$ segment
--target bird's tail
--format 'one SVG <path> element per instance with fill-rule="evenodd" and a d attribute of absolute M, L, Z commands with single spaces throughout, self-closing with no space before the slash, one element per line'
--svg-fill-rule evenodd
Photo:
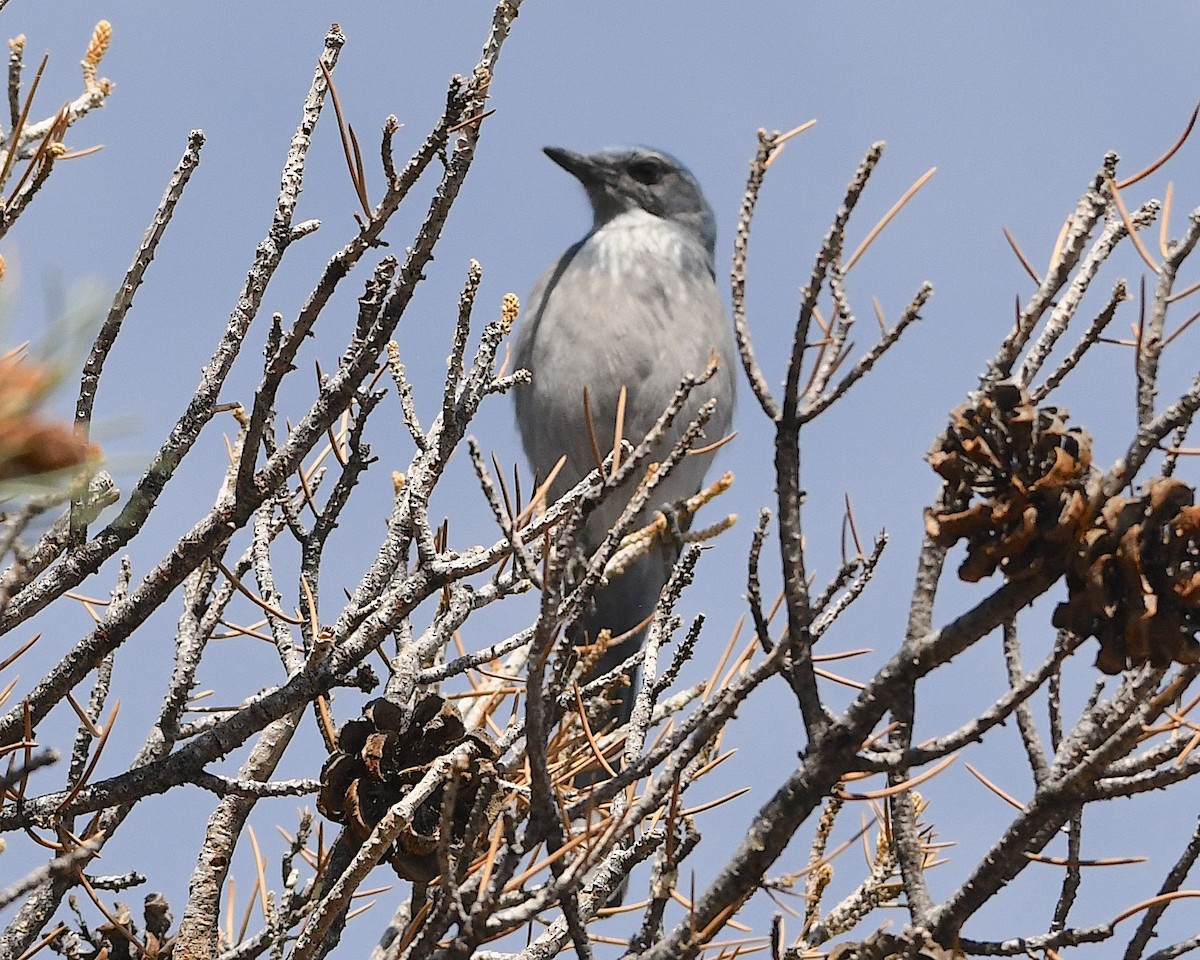
<path fill-rule="evenodd" d="M 654 613 L 661 591 L 669 576 L 669 562 L 659 550 L 636 561 L 622 574 L 595 595 L 593 607 L 583 620 L 583 632 L 592 642 L 606 629 L 614 637 L 623 637 L 604 652 L 593 672 L 593 676 L 599 676 L 612 670 L 640 649 L 645 641 L 648 624 Z M 630 718 L 637 689 L 638 671 L 631 671 L 624 686 L 619 688 L 619 702 L 614 705 L 614 715 L 619 726 Z"/>
<path fill-rule="evenodd" d="M 595 595 L 593 607 L 582 621 L 580 642 L 593 642 L 607 629 L 613 637 L 626 636 L 606 649 L 592 672 L 592 678 L 609 672 L 640 650 L 646 639 L 648 622 L 653 615 L 662 589 L 668 578 L 670 570 L 669 559 L 660 551 L 655 551 L 632 564 L 627 570 Z M 630 720 L 637 692 L 640 671 L 632 668 L 625 679 L 626 683 L 615 687 L 609 707 L 594 717 L 594 729 L 619 730 Z M 584 789 L 606 779 L 610 775 L 598 759 L 591 767 L 575 778 L 576 789 Z M 608 906 L 619 906 L 623 901 L 628 884 L 627 876 L 609 898 Z M 615 759 L 608 762 L 617 771 L 619 764 Z"/>

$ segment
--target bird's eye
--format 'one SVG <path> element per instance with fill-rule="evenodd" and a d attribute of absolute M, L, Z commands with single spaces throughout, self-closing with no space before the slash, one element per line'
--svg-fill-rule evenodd
<path fill-rule="evenodd" d="M 652 158 L 643 158 L 632 162 L 627 168 L 629 175 L 639 182 L 646 185 L 653 185 L 658 183 L 664 178 L 664 166 L 659 160 Z"/>

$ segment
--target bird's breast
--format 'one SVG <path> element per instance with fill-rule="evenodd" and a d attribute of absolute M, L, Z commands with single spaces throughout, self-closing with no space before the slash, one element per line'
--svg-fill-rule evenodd
<path fill-rule="evenodd" d="M 532 372 L 532 383 L 518 388 L 516 395 L 518 419 L 529 458 L 544 476 L 563 454 L 568 460 L 552 493 L 558 496 L 595 465 L 590 435 L 594 432 L 605 450 L 612 444 L 620 406 L 622 435 L 635 444 L 644 437 L 671 401 L 684 375 L 701 375 L 714 351 L 721 360 L 715 376 L 692 393 L 653 459 L 659 459 L 710 397 L 720 402 L 707 431 L 713 440 L 728 432 L 732 410 L 734 352 L 726 315 L 713 275 L 711 255 L 702 239 L 683 227 L 643 213 L 623 214 L 594 232 L 562 256 L 539 281 L 529 299 L 528 318 L 518 337 L 515 361 Z M 668 501 L 693 493 L 699 486 L 712 454 L 684 459 L 657 494 Z M 588 529 L 605 531 L 622 508 L 617 497 L 594 514 Z"/>
<path fill-rule="evenodd" d="M 593 269 L 617 282 L 625 282 L 632 278 L 650 276 L 668 277 L 673 273 L 693 273 L 707 268 L 699 242 L 687 236 L 679 227 L 643 211 L 622 214 L 592 234 L 584 243 L 580 253 L 585 262 L 579 265 L 587 269 Z"/>

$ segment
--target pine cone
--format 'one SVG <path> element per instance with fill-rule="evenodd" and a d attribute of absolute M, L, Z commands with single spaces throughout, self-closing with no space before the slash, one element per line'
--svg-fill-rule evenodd
<path fill-rule="evenodd" d="M 1200 662 L 1200 645 L 1195 637 L 1200 628 L 1200 507 L 1194 506 L 1194 490 L 1180 480 L 1161 478 L 1151 481 L 1142 497 L 1130 500 L 1119 496 L 1110 499 L 1085 535 L 1082 547 L 1067 569 L 1068 600 L 1055 609 L 1052 624 L 1101 641 L 1096 666 L 1111 675 L 1147 662 L 1159 667 Z"/>
<path fill-rule="evenodd" d="M 99 448 L 82 439 L 71 424 L 42 418 L 37 412 L 44 404 L 55 385 L 55 377 L 46 365 L 23 359 L 18 353 L 0 354 L 0 481 L 19 480 L 74 469 L 99 458 Z"/>
<path fill-rule="evenodd" d="M 422 779 L 432 763 L 464 742 L 471 741 L 479 747 L 479 756 L 470 769 L 456 776 L 451 842 L 461 839 L 481 785 L 494 776 L 495 747 L 482 731 L 467 731 L 456 707 L 438 695 L 430 695 L 419 701 L 406 725 L 402 707 L 382 697 L 366 704 L 362 717 L 345 722 L 338 734 L 337 749 L 323 765 L 317 807 L 329 819 L 346 826 L 360 840 L 365 840 L 382 817 Z M 401 878 L 428 883 L 440 874 L 437 852 L 446 786 L 442 785 L 418 808 L 412 821 L 384 855 Z"/>
<path fill-rule="evenodd" d="M 958 572 L 962 580 L 975 583 L 1000 569 L 1007 579 L 1021 579 L 1036 574 L 1050 561 L 1062 562 L 1064 553 L 1075 548 L 1089 521 L 1086 483 L 1091 471 L 1091 437 L 1079 427 L 1066 427 L 1067 414 L 1053 407 L 1036 409 L 1025 390 L 1007 382 L 994 385 L 988 394 L 953 411 L 951 424 L 926 457 L 933 468 L 946 482 L 950 510 L 926 510 L 926 531 L 939 544 L 949 547 L 961 539 L 967 539 L 967 557 Z"/>

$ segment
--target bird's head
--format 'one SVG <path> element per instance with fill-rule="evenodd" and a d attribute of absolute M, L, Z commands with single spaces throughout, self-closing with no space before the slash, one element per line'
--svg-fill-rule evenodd
<path fill-rule="evenodd" d="M 715 246 L 716 232 L 715 217 L 696 180 L 687 167 L 667 153 L 644 147 L 620 148 L 587 155 L 556 147 L 545 147 L 544 153 L 578 179 L 585 189 L 593 208 L 595 229 L 599 228 L 623 213 L 640 210 L 693 231 L 701 239 L 711 256 Z"/>

